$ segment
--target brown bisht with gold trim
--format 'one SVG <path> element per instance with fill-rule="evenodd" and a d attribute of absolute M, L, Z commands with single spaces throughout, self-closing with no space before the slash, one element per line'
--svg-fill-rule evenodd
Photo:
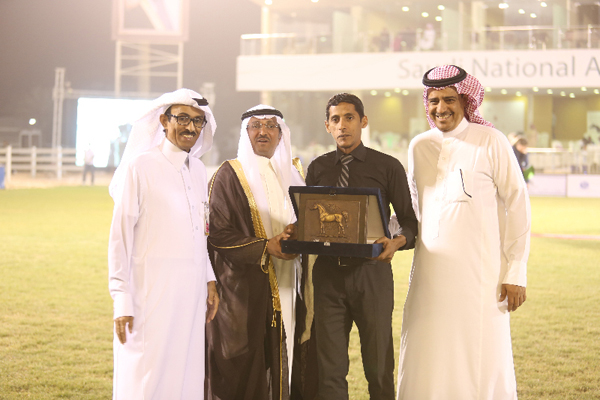
<path fill-rule="evenodd" d="M 209 188 L 210 216 L 210 235 L 208 241 L 209 254 L 217 280 L 217 287 L 221 301 L 219 310 L 215 318 L 207 327 L 206 377 L 207 399 L 218 400 L 245 399 L 250 400 L 289 400 L 289 375 L 285 341 L 286 333 L 282 324 L 278 288 L 273 265 L 266 251 L 267 239 L 262 221 L 240 163 L 236 159 L 223 164 L 215 174 Z"/>

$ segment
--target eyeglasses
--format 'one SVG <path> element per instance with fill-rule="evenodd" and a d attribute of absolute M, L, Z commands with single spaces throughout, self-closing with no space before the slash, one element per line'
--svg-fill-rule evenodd
<path fill-rule="evenodd" d="M 268 131 L 272 131 L 276 129 L 280 128 L 280 125 L 272 122 L 267 122 L 263 124 L 259 122 L 253 122 L 252 124 L 248 125 L 248 129 L 250 129 L 254 131 L 259 131 L 263 127 Z"/>
<path fill-rule="evenodd" d="M 188 126 L 190 122 L 191 121 L 192 121 L 195 127 L 198 128 L 203 128 L 205 125 L 207 121 L 206 121 L 205 117 L 197 117 L 193 118 L 193 119 L 186 115 L 178 115 L 166 114 L 169 118 L 172 117 L 176 118 L 176 121 L 179 125 L 184 126 Z"/>

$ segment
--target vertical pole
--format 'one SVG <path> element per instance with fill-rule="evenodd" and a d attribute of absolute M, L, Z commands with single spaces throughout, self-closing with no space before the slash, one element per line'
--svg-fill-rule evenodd
<path fill-rule="evenodd" d="M 270 41 L 273 39 L 270 37 L 271 29 L 271 13 L 269 7 L 263 6 L 261 10 L 261 34 L 263 35 L 261 41 L 261 49 L 260 54 L 265 55 L 270 54 Z M 260 94 L 262 104 L 272 104 L 272 92 L 262 90 Z"/>
<path fill-rule="evenodd" d="M 183 42 L 179 42 L 178 45 L 178 51 L 177 72 L 177 87 L 178 89 L 183 87 L 183 52 L 184 48 L 183 46 Z"/>
<path fill-rule="evenodd" d="M 558 30 L 558 41 L 557 48 L 561 49 L 562 47 L 562 30 L 560 27 Z"/>
<path fill-rule="evenodd" d="M 32 147 L 31 148 L 31 176 L 34 178 L 36 175 L 36 169 L 37 159 L 36 161 L 37 156 L 36 147 L 34 146 Z"/>
<path fill-rule="evenodd" d="M 140 43 L 136 46 L 137 54 L 137 67 L 138 71 L 136 75 L 137 75 L 137 92 L 145 94 L 147 97 L 151 90 L 151 79 L 152 73 L 151 60 L 152 44 L 149 42 Z"/>
<path fill-rule="evenodd" d="M 122 58 L 121 60 L 122 52 L 122 43 L 119 39 L 116 42 L 115 66 L 115 97 L 118 98 L 120 97 L 121 87 L 121 68 Z"/>
<path fill-rule="evenodd" d="M 464 50 L 464 29 L 465 25 L 464 20 L 465 6 L 463 1 L 459 1 L 458 6 L 458 50 Z"/>
<path fill-rule="evenodd" d="M 57 169 L 57 179 L 62 179 L 62 146 L 58 146 L 56 150 L 57 152 L 57 159 L 56 157 L 57 163 L 56 167 Z"/>
<path fill-rule="evenodd" d="M 261 53 L 259 54 L 265 55 L 270 54 L 271 46 L 271 41 L 272 39 L 270 35 L 271 33 L 271 15 L 269 7 L 263 6 L 261 10 L 261 34 L 263 35 L 261 41 Z"/>
<path fill-rule="evenodd" d="M 64 97 L 64 86 L 65 68 L 55 68 L 55 83 L 53 91 L 54 108 L 53 113 L 52 143 L 52 148 L 55 148 L 61 144 L 62 128 L 62 120 Z"/>

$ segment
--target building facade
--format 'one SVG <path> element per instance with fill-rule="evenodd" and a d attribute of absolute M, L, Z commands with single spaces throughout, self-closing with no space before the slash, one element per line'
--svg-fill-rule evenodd
<path fill-rule="evenodd" d="M 421 78 L 426 71 L 434 66 L 449 63 L 459 65 L 478 78 L 486 88 L 486 99 L 481 110 L 484 117 L 506 134 L 513 132 L 526 135 L 532 147 L 570 146 L 588 135 L 597 139 L 600 132 L 600 2 L 561 0 L 495 0 L 473 1 L 443 0 L 251 0 L 262 6 L 261 32 L 243 35 L 237 65 L 237 90 L 242 91 L 260 91 L 264 102 L 271 103 L 283 111 L 292 129 L 296 148 L 316 153 L 331 142 L 324 129 L 325 105 L 331 95 L 343 91 L 355 93 L 363 99 L 370 124 L 366 141 L 389 152 L 400 151 L 413 136 L 428 129 L 423 107 Z"/>

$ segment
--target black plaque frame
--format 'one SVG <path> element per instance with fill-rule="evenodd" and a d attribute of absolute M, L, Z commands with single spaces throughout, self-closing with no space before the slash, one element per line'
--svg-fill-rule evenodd
<path fill-rule="evenodd" d="M 389 231 L 380 191 L 378 188 L 357 188 L 318 186 L 291 186 L 289 190 L 290 196 L 298 221 L 298 226 L 303 226 L 303 212 L 299 210 L 302 195 L 314 195 L 339 196 L 347 199 L 352 197 L 363 198 L 368 195 L 368 219 L 365 237 L 365 243 L 347 243 L 321 242 L 297 240 L 287 240 L 281 242 L 282 252 L 293 254 L 309 254 L 352 257 L 376 257 L 383 251 L 383 245 L 379 243 L 371 243 L 382 236 L 391 237 Z"/>

